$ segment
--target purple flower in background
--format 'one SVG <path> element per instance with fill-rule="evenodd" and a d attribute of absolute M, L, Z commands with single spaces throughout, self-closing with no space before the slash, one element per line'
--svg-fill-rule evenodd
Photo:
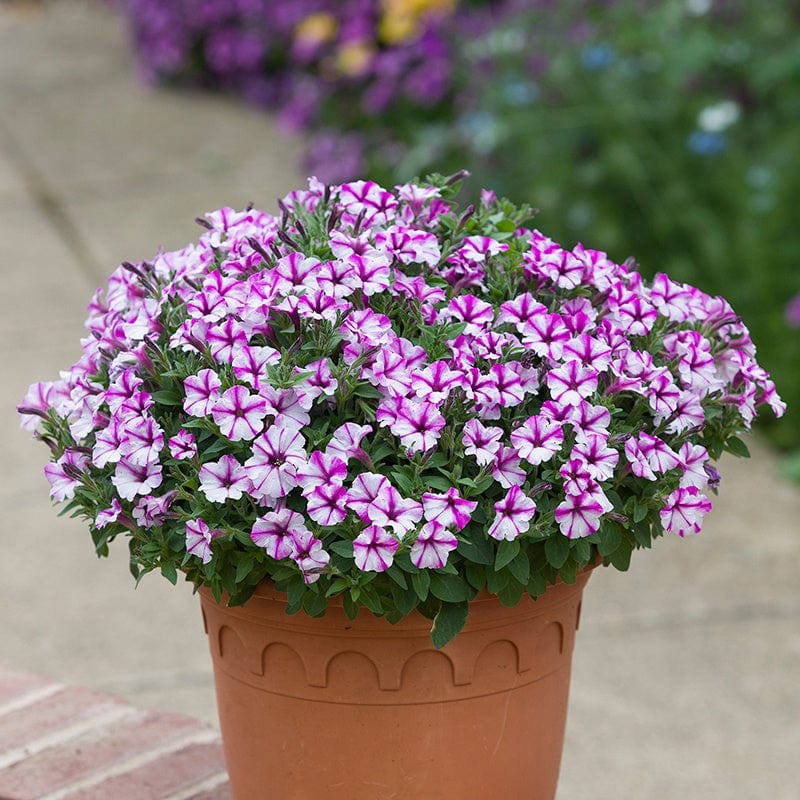
<path fill-rule="evenodd" d="M 307 495 L 307 504 L 306 509 L 309 516 L 320 525 L 327 526 L 335 525 L 343 521 L 346 516 L 347 491 L 342 485 L 330 484 L 316 485 Z"/>
<path fill-rule="evenodd" d="M 220 394 L 221 380 L 215 371 L 210 369 L 203 369 L 195 376 L 189 376 L 184 381 L 185 398 L 183 404 L 184 410 L 193 416 L 200 417 L 210 414 Z"/>
<path fill-rule="evenodd" d="M 134 465 L 124 459 L 117 464 L 114 475 L 110 478 L 112 483 L 121 497 L 126 500 L 132 500 L 138 495 L 146 495 L 162 484 L 162 466 L 158 463 L 152 463 L 145 465 Z"/>
<path fill-rule="evenodd" d="M 791 327 L 800 328 L 800 293 L 797 293 L 786 306 L 785 317 L 787 324 Z"/>

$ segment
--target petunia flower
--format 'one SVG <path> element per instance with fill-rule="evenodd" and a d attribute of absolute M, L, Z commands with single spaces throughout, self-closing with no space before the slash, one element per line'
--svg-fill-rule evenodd
<path fill-rule="evenodd" d="M 597 370 L 573 359 L 556 368 L 550 370 L 547 374 L 545 380 L 553 400 L 560 403 L 575 405 L 595 392 L 597 388 L 599 374 Z"/>
<path fill-rule="evenodd" d="M 311 584 L 317 581 L 321 575 L 325 572 L 330 561 L 330 554 L 324 550 L 323 541 L 313 536 L 310 531 L 304 528 L 293 528 L 291 535 L 293 543 L 293 552 L 291 557 L 301 570 L 305 584 Z"/>
<path fill-rule="evenodd" d="M 381 484 L 374 498 L 363 510 L 363 516 L 370 522 L 383 528 L 392 528 L 397 536 L 402 536 L 414 527 L 423 517 L 423 508 L 420 503 L 412 499 L 402 497 L 397 489 L 393 486 L 388 481 Z M 350 496 L 352 503 L 352 492 Z"/>
<path fill-rule="evenodd" d="M 526 474 L 520 465 L 520 458 L 516 450 L 511 447 L 502 447 L 496 454 L 492 469 L 492 475 L 501 486 L 505 488 L 509 488 L 514 485 L 521 485 L 525 482 Z"/>
<path fill-rule="evenodd" d="M 315 449 L 310 455 L 307 463 L 298 466 L 295 477 L 297 483 L 302 489 L 304 494 L 311 491 L 317 486 L 342 485 L 347 474 L 347 465 L 341 458 Z"/>
<path fill-rule="evenodd" d="M 405 398 L 397 398 L 394 421 L 390 422 L 389 427 L 393 434 L 399 437 L 401 445 L 411 452 L 424 452 L 435 446 L 440 436 L 440 432 L 446 423 L 437 406 L 424 400 L 416 402 Z"/>
<path fill-rule="evenodd" d="M 237 384 L 227 390 L 217 399 L 212 408 L 212 418 L 219 427 L 221 433 L 232 441 L 251 440 L 264 428 L 264 420 L 267 414 L 267 404 L 263 398 L 258 395 L 251 394 L 246 387 Z"/>
<path fill-rule="evenodd" d="M 669 495 L 665 504 L 660 513 L 660 519 L 665 531 L 676 534 L 682 537 L 689 533 L 700 533 L 704 516 L 711 510 L 711 503 L 707 497 L 701 493 L 696 486 L 691 485 L 678 488 Z"/>
<path fill-rule="evenodd" d="M 167 444 L 171 455 L 177 460 L 183 460 L 196 457 L 197 452 L 197 448 L 194 434 L 182 428 L 177 434 L 169 439 Z"/>
<path fill-rule="evenodd" d="M 477 419 L 470 419 L 463 426 L 462 440 L 465 447 L 465 454 L 474 456 L 478 464 L 483 466 L 493 462 L 497 454 L 502 449 L 501 440 L 504 431 L 499 427 L 485 426 Z"/>
<path fill-rule="evenodd" d="M 209 563 L 212 557 L 211 542 L 216 538 L 224 534 L 223 530 L 209 528 L 202 518 L 187 521 L 185 527 L 185 540 L 187 553 L 201 558 L 203 564 Z"/>
<path fill-rule="evenodd" d="M 513 540 L 528 530 L 536 509 L 536 503 L 525 494 L 519 486 L 513 484 L 508 491 L 504 498 L 494 504 L 496 515 L 488 531 L 488 535 L 497 540 Z"/>
<path fill-rule="evenodd" d="M 346 516 L 347 491 L 342 485 L 332 484 L 315 485 L 306 495 L 307 501 L 306 510 L 311 519 L 323 526 L 331 526 L 342 522 Z"/>
<path fill-rule="evenodd" d="M 372 432 L 372 425 L 359 425 L 355 423 L 349 422 L 338 427 L 334 432 L 326 448 L 326 454 L 340 458 L 345 462 L 363 452 L 360 445 L 365 436 Z"/>
<path fill-rule="evenodd" d="M 304 518 L 301 514 L 284 507 L 283 509 L 268 512 L 256 519 L 251 529 L 250 538 L 256 546 L 262 547 L 271 558 L 279 560 L 292 556 L 295 552 L 296 548 L 293 534 L 303 531 L 310 534 L 307 530 Z"/>
<path fill-rule="evenodd" d="M 373 524 L 365 528 L 353 541 L 355 564 L 358 569 L 364 572 L 384 572 L 392 565 L 399 543 L 397 539 L 381 527 Z"/>
<path fill-rule="evenodd" d="M 221 380 L 215 371 L 211 369 L 202 369 L 194 376 L 187 377 L 184 381 L 185 397 L 183 403 L 183 409 L 192 416 L 201 417 L 210 414 L 214 405 L 219 397 L 219 389 L 221 385 Z"/>
<path fill-rule="evenodd" d="M 445 526 L 436 521 L 432 520 L 423 525 L 410 551 L 410 557 L 413 564 L 420 569 L 441 569 L 446 565 L 449 554 L 458 547 L 458 540 L 454 534 L 447 530 Z"/>
<path fill-rule="evenodd" d="M 274 424 L 253 441 L 253 456 L 244 463 L 245 470 L 252 483 L 252 495 L 258 499 L 276 499 L 284 496 L 297 485 L 296 475 L 297 469 L 308 462 L 304 447 L 304 439 L 296 426 Z"/>
<path fill-rule="evenodd" d="M 123 456 L 132 464 L 143 465 L 158 461 L 160 452 L 164 445 L 164 436 L 163 431 L 156 421 L 151 417 L 143 416 L 136 416 L 125 421 L 120 450 Z"/>
<path fill-rule="evenodd" d="M 217 462 L 208 462 L 202 465 L 199 471 L 200 489 L 209 501 L 223 503 L 228 499 L 240 499 L 244 493 L 248 493 L 251 487 L 250 479 L 246 470 L 235 457 L 225 453 Z"/>
<path fill-rule="evenodd" d="M 348 492 L 348 506 L 365 522 L 370 522 L 367 509 L 384 489 L 390 485 L 388 478 L 380 474 L 368 472 L 360 472 L 355 478 Z"/>
<path fill-rule="evenodd" d="M 510 437 L 512 445 L 520 456 L 533 465 L 538 465 L 551 459 L 561 448 L 565 437 L 560 423 L 542 415 L 533 415 L 525 420 L 519 427 L 512 431 Z"/>
<path fill-rule="evenodd" d="M 588 491 L 566 493 L 565 499 L 555 508 L 555 519 L 562 534 L 568 538 L 577 538 L 589 536 L 597 532 L 600 527 L 600 520 L 604 512 L 604 506 L 594 494 Z"/>
<path fill-rule="evenodd" d="M 461 497 L 456 488 L 450 487 L 445 494 L 437 494 L 426 492 L 421 496 L 424 518 L 430 522 L 435 522 L 444 527 L 454 527 L 458 530 L 462 530 L 469 522 L 471 515 L 478 505 L 476 501 L 471 501 Z"/>
<path fill-rule="evenodd" d="M 158 463 L 152 463 L 145 465 L 135 465 L 123 458 L 116 466 L 115 472 L 111 479 L 112 484 L 116 487 L 118 493 L 124 500 L 132 500 L 138 495 L 145 495 L 149 494 L 162 483 L 162 466 Z"/>
<path fill-rule="evenodd" d="M 619 452 L 613 448 L 608 446 L 608 441 L 607 437 L 593 434 L 589 434 L 584 436 L 576 443 L 571 452 L 570 457 L 578 457 L 585 463 L 591 477 L 597 481 L 604 481 L 613 478 L 615 468 L 619 460 Z"/>

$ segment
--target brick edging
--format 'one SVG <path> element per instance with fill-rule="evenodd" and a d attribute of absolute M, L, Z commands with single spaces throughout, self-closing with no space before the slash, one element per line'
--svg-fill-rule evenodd
<path fill-rule="evenodd" d="M 218 732 L 200 721 L 184 716 L 137 708 L 112 695 L 62 683 L 0 666 L 0 800 L 195 800 L 231 800 Z"/>

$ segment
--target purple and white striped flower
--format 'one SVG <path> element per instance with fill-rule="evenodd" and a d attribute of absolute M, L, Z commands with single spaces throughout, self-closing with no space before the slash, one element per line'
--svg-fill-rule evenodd
<path fill-rule="evenodd" d="M 533 465 L 538 465 L 553 458 L 554 455 L 560 451 L 564 438 L 563 428 L 560 423 L 541 415 L 535 415 L 527 418 L 523 424 L 512 432 L 510 437 L 512 445 L 520 456 Z"/>
<path fill-rule="evenodd" d="M 271 558 L 279 560 L 293 556 L 296 551 L 294 534 L 304 532 L 310 534 L 306 527 L 304 517 L 300 514 L 285 507 L 279 510 L 268 512 L 255 520 L 251 530 L 250 536 L 255 545 L 264 549 Z"/>
<path fill-rule="evenodd" d="M 308 461 L 304 446 L 304 439 L 296 426 L 276 425 L 271 426 L 253 442 L 253 454 L 243 465 L 252 483 L 252 495 L 257 499 L 269 501 L 283 497 L 297 485 L 296 474 L 298 469 Z"/>
<path fill-rule="evenodd" d="M 250 491 L 251 483 L 246 470 L 235 457 L 225 453 L 217 462 L 209 462 L 202 465 L 199 472 L 200 490 L 210 502 L 224 503 L 228 499 L 237 500 Z"/>
<path fill-rule="evenodd" d="M 306 495 L 307 501 L 306 510 L 311 519 L 323 526 L 331 526 L 342 522 L 346 516 L 347 491 L 342 485 L 330 484 L 315 485 Z"/>
<path fill-rule="evenodd" d="M 494 504 L 496 515 L 488 531 L 488 535 L 497 540 L 513 540 L 528 531 L 536 509 L 536 503 L 522 491 L 519 486 L 513 485 L 508 491 L 504 498 Z"/>
<path fill-rule="evenodd" d="M 462 438 L 465 448 L 465 454 L 474 456 L 478 464 L 483 466 L 492 463 L 502 447 L 501 440 L 503 433 L 502 428 L 491 426 L 484 426 L 478 419 L 470 419 L 464 424 Z"/>
<path fill-rule="evenodd" d="M 390 568 L 394 560 L 395 554 L 399 546 L 398 540 L 384 529 L 374 524 L 365 528 L 353 541 L 353 547 L 356 567 L 363 572 L 383 572 Z"/>
<path fill-rule="evenodd" d="M 444 494 L 424 493 L 421 499 L 425 519 L 445 527 L 453 527 L 457 530 L 462 530 L 468 523 L 472 514 L 477 507 L 477 501 L 471 501 L 461 497 L 456 489 L 452 487 Z"/>
<path fill-rule="evenodd" d="M 183 409 L 192 416 L 201 417 L 210 414 L 220 394 L 221 380 L 215 371 L 210 369 L 202 369 L 194 376 L 187 377 L 184 381 L 185 397 L 183 403 Z"/>
<path fill-rule="evenodd" d="M 458 547 L 458 540 L 455 535 L 434 519 L 423 525 L 410 551 L 410 557 L 413 564 L 420 569 L 441 569 L 446 565 L 449 554 Z"/>
<path fill-rule="evenodd" d="M 216 538 L 224 534 L 223 530 L 209 528 L 202 518 L 187 521 L 185 527 L 185 540 L 187 553 L 199 557 L 204 565 L 209 563 L 212 557 L 211 543 Z"/>
<path fill-rule="evenodd" d="M 568 538 L 577 538 L 591 536 L 599 530 L 601 518 L 604 512 L 604 505 L 596 495 L 589 491 L 579 491 L 566 494 L 565 499 L 555 508 L 555 519 L 562 534 Z"/>
<path fill-rule="evenodd" d="M 704 516 L 711 510 L 711 503 L 707 497 L 701 493 L 696 486 L 691 485 L 678 488 L 669 495 L 665 504 L 660 513 L 660 519 L 665 531 L 683 537 L 687 534 L 700 533 Z"/>
<path fill-rule="evenodd" d="M 197 447 L 194 434 L 182 428 L 177 434 L 168 440 L 168 446 L 171 456 L 177 460 L 184 460 L 194 458 L 197 454 Z"/>
<path fill-rule="evenodd" d="M 298 527 L 292 529 L 291 534 L 293 545 L 293 551 L 291 557 L 300 569 L 305 583 L 309 585 L 317 581 L 326 570 L 330 561 L 330 554 L 324 550 L 323 542 L 314 536 L 308 529 Z"/>

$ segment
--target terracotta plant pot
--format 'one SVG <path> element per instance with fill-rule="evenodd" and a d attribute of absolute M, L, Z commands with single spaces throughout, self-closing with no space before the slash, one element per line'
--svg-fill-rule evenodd
<path fill-rule="evenodd" d="M 430 621 L 415 613 L 394 626 L 362 610 L 353 622 L 335 605 L 321 618 L 285 614 L 286 598 L 266 583 L 244 606 L 231 608 L 216 604 L 208 590 L 200 589 L 205 624 L 213 660 L 221 729 L 232 790 L 235 800 L 382 800 L 390 798 L 453 800 L 495 796 L 510 800 L 551 800 L 555 796 L 564 736 L 574 635 L 578 625 L 582 592 L 590 573 L 585 570 L 574 585 L 556 584 L 535 602 L 526 597 L 517 607 L 507 608 L 488 595 L 472 601 L 467 627 L 441 651 L 434 650 L 429 637 Z"/>

